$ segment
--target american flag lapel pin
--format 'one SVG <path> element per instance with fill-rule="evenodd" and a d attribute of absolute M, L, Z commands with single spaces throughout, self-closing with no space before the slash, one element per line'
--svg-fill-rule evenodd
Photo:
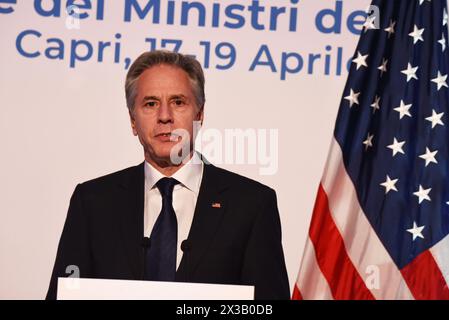
<path fill-rule="evenodd" d="M 213 202 L 211 206 L 214 208 L 221 208 L 221 203 L 217 202 Z"/>

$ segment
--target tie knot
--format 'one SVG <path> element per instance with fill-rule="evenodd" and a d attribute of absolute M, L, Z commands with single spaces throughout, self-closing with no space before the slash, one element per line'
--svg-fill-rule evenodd
<path fill-rule="evenodd" d="M 167 196 L 171 198 L 172 196 L 173 190 L 175 185 L 179 183 L 180 182 L 173 178 L 163 177 L 165 178 L 160 179 L 156 184 L 156 186 L 159 190 L 162 196 L 163 197 L 167 197 Z"/>

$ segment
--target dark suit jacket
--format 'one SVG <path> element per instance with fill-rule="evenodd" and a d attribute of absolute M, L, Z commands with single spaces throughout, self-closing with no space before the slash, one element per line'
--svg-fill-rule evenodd
<path fill-rule="evenodd" d="M 190 249 L 184 253 L 176 274 L 176 281 L 207 283 L 255 285 L 255 299 L 289 299 L 290 293 L 281 240 L 281 229 L 275 191 L 270 188 L 252 180 L 209 164 L 205 164 L 201 186 L 188 239 Z M 60 241 L 48 292 L 47 299 L 56 299 L 57 277 L 67 277 L 66 268 L 70 265 L 75 265 L 80 269 L 80 278 L 129 279 L 139 280 L 143 278 L 144 258 L 144 249 L 142 245 L 142 239 L 144 235 L 144 164 L 129 168 L 78 185 L 72 196 L 65 224 Z M 220 208 L 212 207 L 212 203 L 221 203 Z"/>

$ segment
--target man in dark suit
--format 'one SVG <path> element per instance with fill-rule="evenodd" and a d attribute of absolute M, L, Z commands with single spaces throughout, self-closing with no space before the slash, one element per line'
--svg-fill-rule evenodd
<path fill-rule="evenodd" d="M 75 266 L 81 278 L 124 279 L 255 285 L 255 299 L 289 299 L 290 293 L 281 240 L 281 229 L 275 191 L 270 188 L 252 180 L 209 164 L 200 154 L 194 151 L 195 123 L 202 123 L 205 99 L 203 70 L 196 60 L 185 55 L 164 51 L 155 51 L 142 54 L 132 65 L 127 75 L 125 90 L 133 134 L 138 137 L 144 149 L 145 161 L 141 164 L 78 185 L 72 195 L 67 217 L 60 241 L 47 298 L 55 300 L 57 292 L 57 278 L 70 276 L 67 270 Z"/>

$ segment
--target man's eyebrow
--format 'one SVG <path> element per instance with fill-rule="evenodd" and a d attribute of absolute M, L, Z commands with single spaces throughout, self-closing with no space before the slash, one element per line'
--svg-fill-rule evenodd
<path fill-rule="evenodd" d="M 161 99 L 157 96 L 144 96 L 142 100 L 144 102 L 150 100 L 155 100 L 159 101 Z M 187 99 L 187 95 L 186 97 L 185 95 L 181 93 L 179 94 L 174 94 L 170 96 L 170 99 L 175 99 L 180 98 Z"/>
<path fill-rule="evenodd" d="M 144 96 L 142 100 L 142 101 L 146 102 L 144 101 L 153 100 L 160 100 L 159 97 L 155 96 Z"/>
<path fill-rule="evenodd" d="M 174 99 L 179 98 L 187 99 L 187 97 L 183 94 L 174 94 L 170 96 L 170 99 Z"/>

